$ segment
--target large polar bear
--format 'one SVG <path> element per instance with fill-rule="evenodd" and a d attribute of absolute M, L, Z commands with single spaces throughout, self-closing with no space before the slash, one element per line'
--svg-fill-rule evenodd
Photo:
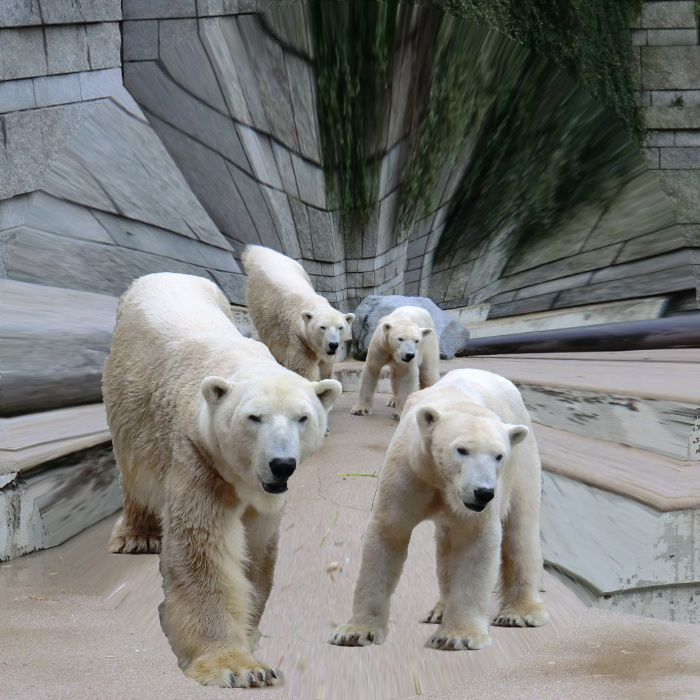
<path fill-rule="evenodd" d="M 393 395 L 387 405 L 395 407 L 394 418 L 399 420 L 408 396 L 414 392 L 431 386 L 439 380 L 439 343 L 434 323 L 428 310 L 413 306 L 402 306 L 380 319 L 371 340 L 362 374 L 359 400 L 350 411 L 354 415 L 371 415 L 374 394 L 382 368 L 389 363 L 391 383 Z"/>
<path fill-rule="evenodd" d="M 391 597 L 399 580 L 413 528 L 424 519 L 435 520 L 440 600 L 421 621 L 441 625 L 426 645 L 438 649 L 481 649 L 490 645 L 488 604 L 500 571 L 500 610 L 493 624 L 508 626 L 542 626 L 550 619 L 538 590 L 543 567 L 540 542 L 539 517 L 541 490 L 541 466 L 530 419 L 517 388 L 505 378 L 478 369 L 452 370 L 436 384 L 411 396 L 386 454 L 371 515 L 364 537 L 361 567 L 355 590 L 351 622 L 337 628 L 329 643 L 351 647 L 384 643 L 387 632 Z"/>
<path fill-rule="evenodd" d="M 185 674 L 205 685 L 244 687 L 278 683 L 278 673 L 251 655 L 259 636 L 258 626 L 273 583 L 279 528 L 288 480 L 295 468 L 320 447 L 326 430 L 328 412 L 342 390 L 335 379 L 313 383 L 278 365 L 264 344 L 243 337 L 234 326 L 228 302 L 213 282 L 190 275 L 159 273 L 137 279 L 120 300 L 112 348 L 104 368 L 103 395 L 124 491 L 124 514 L 114 528 L 109 550 L 116 553 L 159 552 L 165 598 L 160 610 L 162 626 Z"/>
<path fill-rule="evenodd" d="M 271 249 L 260 246 L 247 246 L 241 258 L 247 275 L 246 300 L 248 311 L 260 337 L 280 364 L 308 379 L 315 380 L 332 377 L 333 358 L 341 344 L 351 339 L 351 325 L 355 317 L 352 313 L 344 314 L 332 308 L 326 299 L 314 291 L 308 276 L 300 264 L 288 257 Z"/>

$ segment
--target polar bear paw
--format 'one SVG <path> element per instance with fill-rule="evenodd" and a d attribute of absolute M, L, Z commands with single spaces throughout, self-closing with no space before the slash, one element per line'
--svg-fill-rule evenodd
<path fill-rule="evenodd" d="M 443 606 L 440 604 L 436 604 L 433 608 L 420 619 L 420 623 L 435 624 L 441 624 L 443 616 Z"/>
<path fill-rule="evenodd" d="M 515 627 L 538 627 L 546 625 L 549 621 L 549 615 L 545 602 L 533 602 L 526 605 L 508 607 L 501 610 L 492 623 L 496 626 Z"/>
<path fill-rule="evenodd" d="M 389 407 L 396 407 L 395 398 L 393 397 L 389 399 L 386 404 Z"/>
<path fill-rule="evenodd" d="M 399 421 L 401 417 L 401 413 L 394 411 L 393 413 L 392 411 L 391 418 L 398 421 Z"/>
<path fill-rule="evenodd" d="M 492 643 L 492 639 L 489 634 L 475 630 L 445 630 L 441 629 L 426 642 L 426 647 L 432 648 L 438 650 L 454 651 L 467 650 L 478 650 L 488 648 Z"/>
<path fill-rule="evenodd" d="M 349 624 L 338 626 L 335 631 L 328 641 L 329 644 L 340 646 L 367 646 L 373 644 L 383 644 L 385 637 L 385 632 L 377 628 L 371 628 Z"/>
<path fill-rule="evenodd" d="M 243 652 L 232 651 L 227 653 L 208 656 L 202 656 L 194 660 L 185 671 L 185 675 L 197 681 L 204 686 L 212 686 L 230 688 L 248 688 L 279 685 L 282 681 L 277 670 L 259 662 L 250 655 Z"/>
<path fill-rule="evenodd" d="M 351 410 L 351 415 L 372 415 L 373 412 L 371 407 L 366 406 L 361 404 L 355 404 Z"/>

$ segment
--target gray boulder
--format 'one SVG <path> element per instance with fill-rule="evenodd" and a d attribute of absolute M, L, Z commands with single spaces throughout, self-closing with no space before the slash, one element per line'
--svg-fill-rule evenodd
<path fill-rule="evenodd" d="M 355 320 L 352 326 L 352 348 L 355 359 L 362 360 L 366 359 L 369 343 L 380 319 L 402 306 L 415 306 L 425 309 L 430 313 L 438 334 L 441 359 L 452 359 L 457 352 L 465 346 L 469 338 L 469 331 L 429 299 L 421 297 L 412 297 L 396 295 L 372 295 L 365 298 L 355 310 Z"/>

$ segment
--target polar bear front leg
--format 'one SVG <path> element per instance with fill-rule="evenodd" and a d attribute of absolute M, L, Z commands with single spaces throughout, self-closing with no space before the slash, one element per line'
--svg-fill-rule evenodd
<path fill-rule="evenodd" d="M 250 508 L 243 519 L 246 529 L 249 557 L 246 569 L 246 575 L 251 584 L 253 597 L 250 618 L 251 640 L 251 651 L 255 650 L 260 637 L 259 624 L 263 614 L 273 586 L 275 569 L 278 552 L 278 543 L 281 514 L 262 514 Z"/>
<path fill-rule="evenodd" d="M 433 608 L 420 619 L 420 622 L 430 624 L 441 624 L 444 611 L 444 601 L 448 598 L 449 592 L 449 568 L 450 552 L 449 529 L 442 523 L 437 521 L 435 530 L 437 575 L 439 585 L 440 597 L 438 601 Z"/>
<path fill-rule="evenodd" d="M 381 517 L 374 514 L 370 518 L 364 538 L 361 567 L 354 594 L 352 617 L 347 624 L 338 626 L 329 640 L 330 644 L 341 646 L 364 646 L 384 643 L 387 634 L 390 609 L 390 601 L 398 583 L 406 559 L 412 528 L 412 523 L 383 522 Z"/>
<path fill-rule="evenodd" d="M 360 393 L 358 401 L 351 410 L 351 415 L 372 415 L 372 409 L 373 399 L 381 370 L 387 359 L 384 353 L 370 346 L 362 373 L 361 380 Z"/>
<path fill-rule="evenodd" d="M 488 604 L 498 576 L 500 527 L 492 527 L 490 532 L 481 533 L 477 536 L 462 526 L 449 528 L 450 548 L 448 568 L 448 588 L 440 627 L 425 645 L 438 650 L 474 650 L 486 648 L 493 643 L 489 633 Z"/>
<path fill-rule="evenodd" d="M 396 374 L 395 382 L 396 386 L 395 393 L 395 411 L 392 415 L 392 418 L 399 420 L 409 395 L 419 390 L 419 371 L 417 366 L 412 362 L 406 371 L 397 372 L 392 366 L 392 374 Z"/>
<path fill-rule="evenodd" d="M 512 505 L 504 527 L 502 550 L 501 573 L 500 608 L 493 624 L 499 626 L 536 627 L 549 623 L 549 614 L 545 603 L 540 596 L 543 567 L 543 559 L 541 551 L 539 516 L 539 497 L 534 495 L 534 487 L 532 496 L 528 499 L 526 494 Z"/>

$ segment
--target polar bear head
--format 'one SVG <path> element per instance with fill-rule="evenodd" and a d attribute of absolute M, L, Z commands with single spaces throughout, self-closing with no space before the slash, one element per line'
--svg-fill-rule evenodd
<path fill-rule="evenodd" d="M 397 363 L 410 363 L 418 353 L 419 345 L 426 336 L 434 332 L 432 328 L 422 328 L 418 325 L 409 321 L 392 322 L 384 321 L 382 326 L 393 360 Z"/>
<path fill-rule="evenodd" d="M 443 489 L 444 498 L 456 514 L 463 514 L 466 509 L 477 512 L 482 512 L 497 495 L 499 478 L 504 464 L 508 463 L 512 449 L 527 437 L 529 431 L 528 426 L 504 423 L 494 412 L 471 405 L 468 410 L 462 410 L 457 406 L 447 412 L 428 405 L 423 405 L 416 411 L 416 419 L 425 447 L 430 454 Z"/>
<path fill-rule="evenodd" d="M 301 324 L 302 336 L 311 348 L 318 356 L 329 355 L 335 355 L 341 343 L 351 339 L 351 325 L 356 317 L 352 313 L 344 314 L 332 308 L 314 311 L 306 310 L 301 312 Z"/>
<path fill-rule="evenodd" d="M 328 413 L 341 394 L 341 384 L 332 378 L 313 383 L 293 373 L 283 374 L 237 381 L 216 376 L 207 377 L 202 381 L 201 390 L 204 399 L 199 418 L 200 434 L 205 445 L 215 459 L 221 476 L 230 483 L 279 495 L 287 490 L 287 482 L 297 467 L 319 448 L 326 433 Z"/>

